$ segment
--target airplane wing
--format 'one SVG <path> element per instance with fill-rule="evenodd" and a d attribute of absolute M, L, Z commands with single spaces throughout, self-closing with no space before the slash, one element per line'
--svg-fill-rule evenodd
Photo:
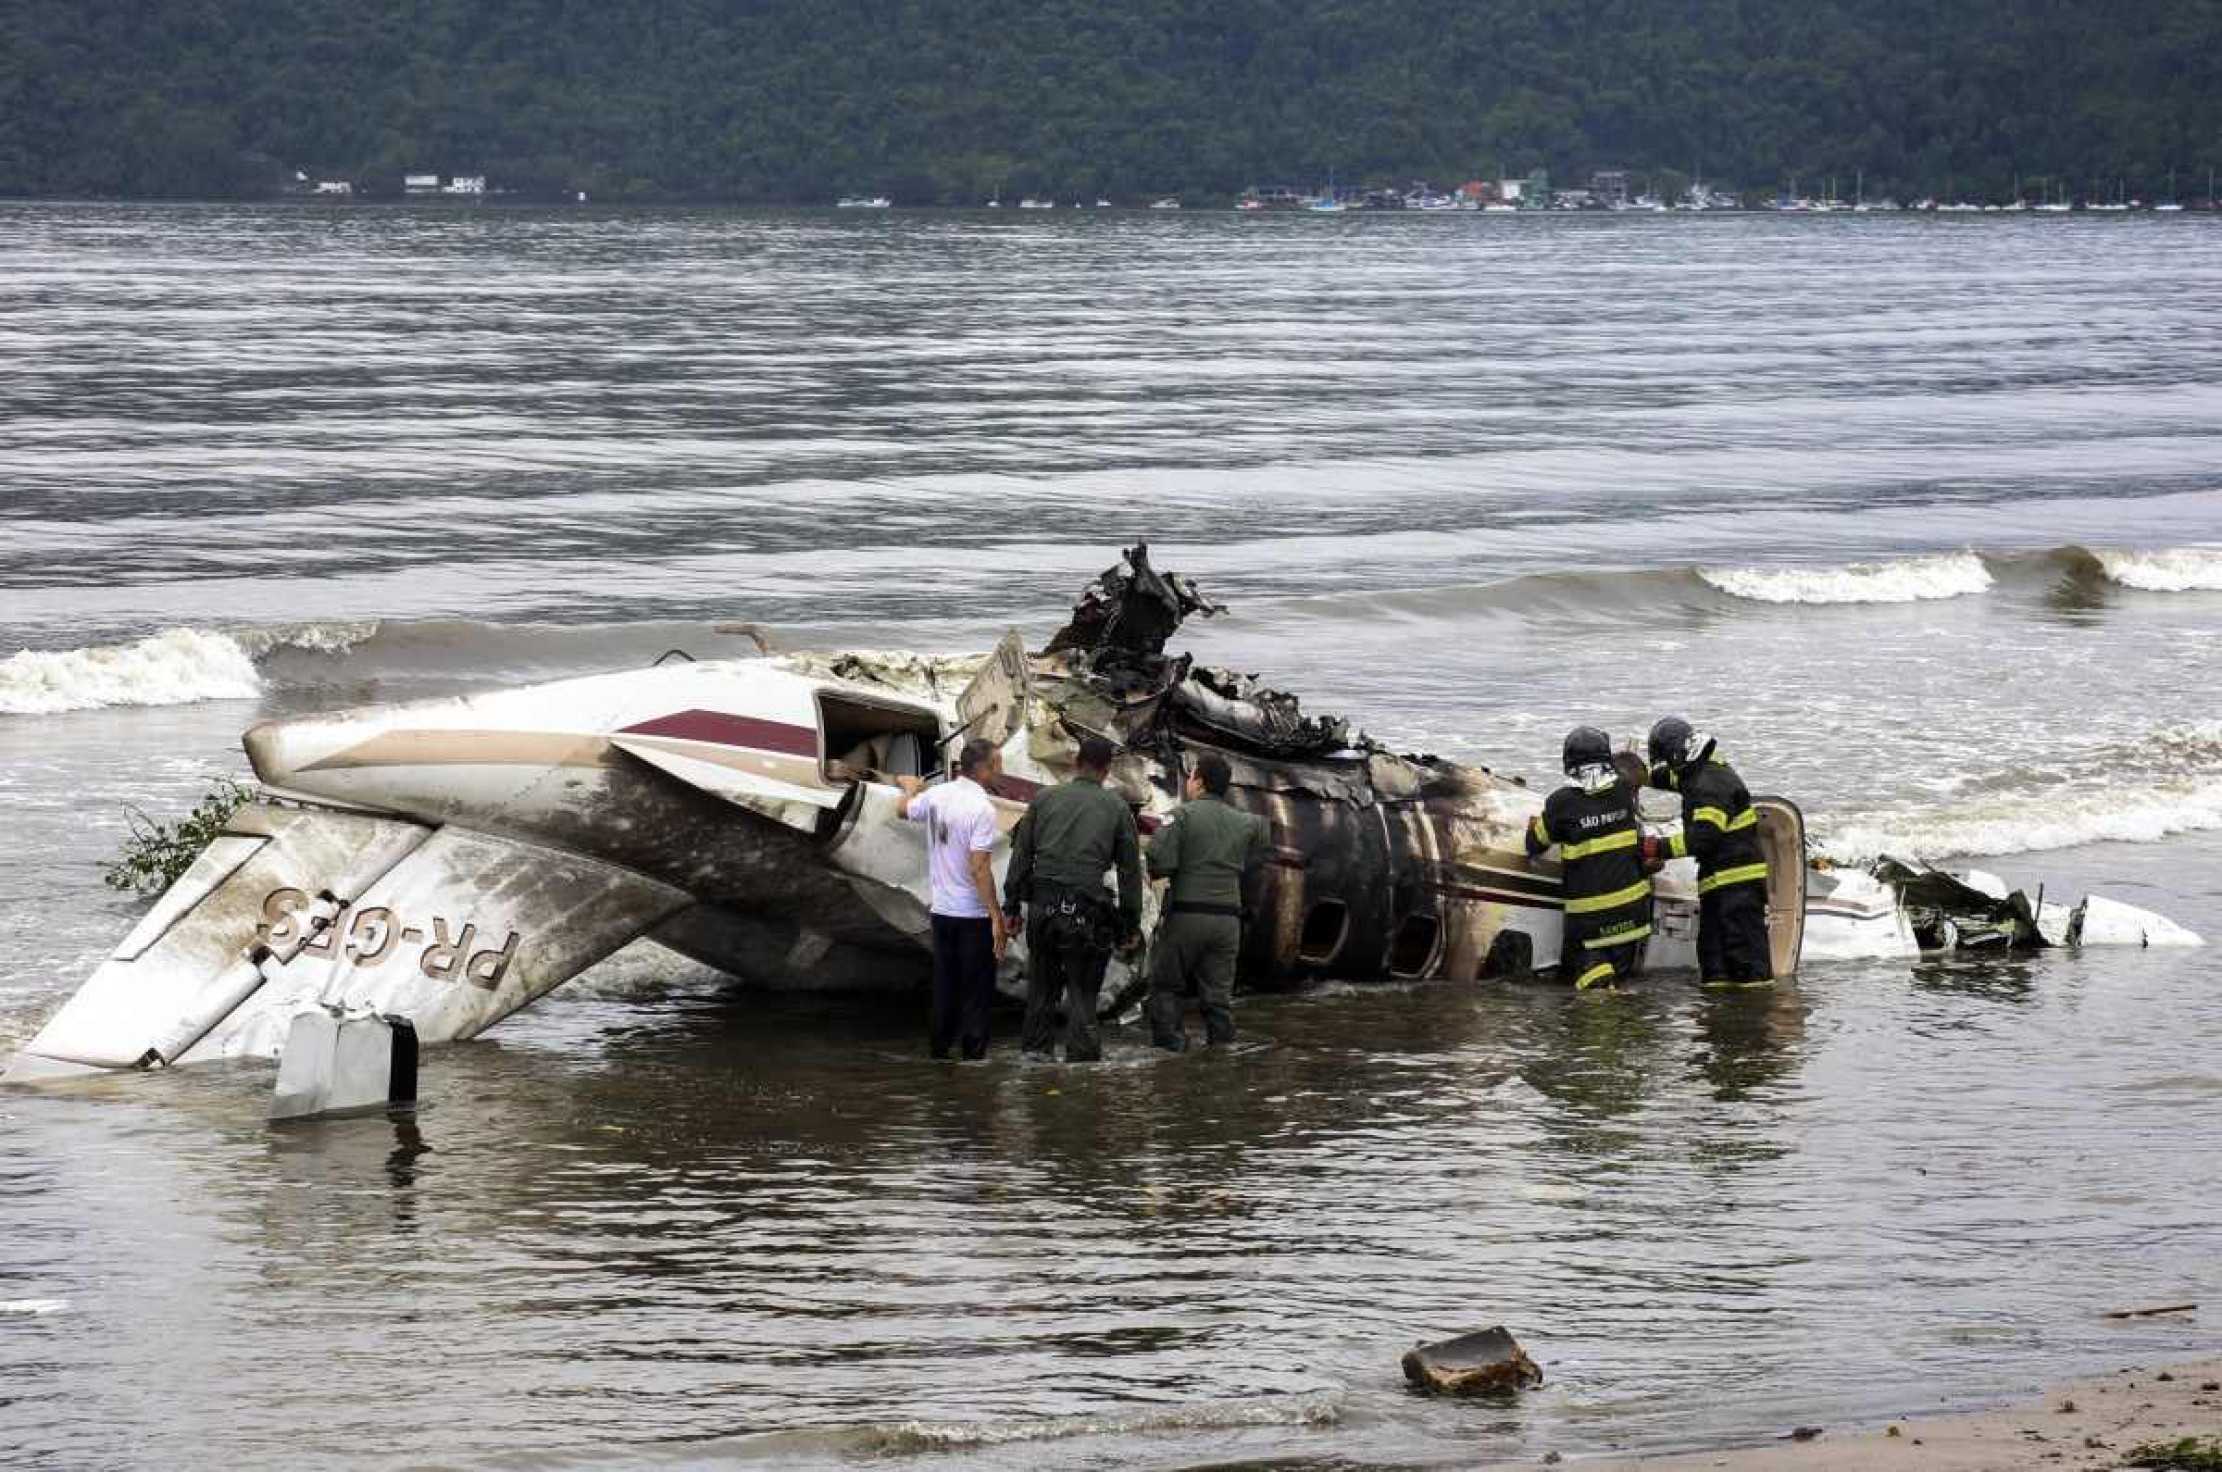
<path fill-rule="evenodd" d="M 277 1056 L 295 1013 L 318 1004 L 362 1007 L 410 1018 L 425 1043 L 471 1038 L 693 902 L 686 893 L 628 870 L 570 853 L 449 826 L 444 828 L 333 810 L 249 805 L 235 814 L 228 827 L 89 981 L 25 1047 L 0 1078 L 10 1082 L 237 1056 Z"/>

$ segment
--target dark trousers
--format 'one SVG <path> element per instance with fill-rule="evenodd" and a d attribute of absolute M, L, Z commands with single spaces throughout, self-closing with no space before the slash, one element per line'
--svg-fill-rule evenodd
<path fill-rule="evenodd" d="M 1030 916 L 1027 932 L 1028 990 L 1021 1045 L 1027 1053 L 1048 1054 L 1054 1049 L 1055 1013 L 1061 1001 L 1065 1009 L 1065 1057 L 1067 1062 L 1094 1062 L 1102 1057 L 1097 1011 L 1110 952 L 1099 945 L 1073 917 L 1045 914 L 1038 906 Z"/>
<path fill-rule="evenodd" d="M 1581 989 L 1615 985 L 1638 974 L 1643 959 L 1645 943 L 1640 941 L 1615 946 L 1592 948 L 1571 940 L 1565 948 L 1560 967 L 1560 980 Z"/>
<path fill-rule="evenodd" d="M 1559 979 L 1580 989 L 1615 985 L 1640 973 L 1653 915 L 1648 903 L 1637 915 L 1611 915 L 1601 921 L 1585 915 L 1568 915 L 1564 922 Z M 1623 933 L 1640 929 L 1642 937 L 1617 945 L 1604 944 L 1614 931 Z"/>
<path fill-rule="evenodd" d="M 1754 982 L 1772 979 L 1771 945 L 1766 922 L 1766 885 L 1756 880 L 1722 886 L 1700 896 L 1698 951 L 1702 980 L 1709 982 Z"/>
<path fill-rule="evenodd" d="M 993 996 L 996 970 L 992 921 L 987 918 L 952 917 L 936 913 L 931 916 L 934 961 L 930 1026 L 931 1056 L 946 1058 L 953 1043 L 961 1043 L 963 1057 L 971 1060 L 986 1056 L 989 1011 Z"/>
<path fill-rule="evenodd" d="M 1154 1045 L 1177 1052 L 1189 1045 L 1183 1020 L 1185 994 L 1192 989 L 1198 994 L 1207 1044 L 1231 1044 L 1237 1036 L 1231 1000 L 1242 936 L 1241 921 L 1238 917 L 1176 912 L 1164 919 L 1153 948 L 1148 1009 Z"/>

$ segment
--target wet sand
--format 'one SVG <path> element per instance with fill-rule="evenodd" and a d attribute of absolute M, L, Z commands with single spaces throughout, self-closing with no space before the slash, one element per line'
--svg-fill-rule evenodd
<path fill-rule="evenodd" d="M 1587 1472 L 1693 1472 L 1696 1468 L 1751 1472 L 1755 1469 L 1908 1469 L 1912 1472 L 2021 1472 L 2034 1468 L 2087 1469 L 2121 1467 L 2132 1448 L 2148 1442 L 2172 1442 L 2187 1436 L 2222 1436 L 2222 1357 L 2164 1368 L 2130 1368 L 2057 1386 L 2041 1398 L 2011 1408 L 1945 1416 L 1908 1418 L 1873 1428 L 1821 1428 L 1821 1435 L 1800 1443 L 1786 1427 L 1783 1439 L 1764 1445 L 1651 1458 L 1567 1459 Z"/>

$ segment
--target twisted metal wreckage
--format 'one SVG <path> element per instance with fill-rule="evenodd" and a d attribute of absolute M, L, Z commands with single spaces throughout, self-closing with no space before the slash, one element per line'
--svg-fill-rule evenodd
<path fill-rule="evenodd" d="M 1296 697 L 1163 651 L 1185 618 L 1220 611 L 1185 578 L 1156 572 L 1139 545 L 1087 589 L 1066 626 L 1036 655 L 1013 632 L 984 658 L 853 652 L 674 663 L 456 698 L 387 705 L 255 725 L 243 744 L 269 799 L 245 807 L 0 1076 L 18 1082 L 281 1053 L 296 1020 L 319 1012 L 403 1017 L 427 1044 L 470 1038 L 641 936 L 759 985 L 826 991 L 914 986 L 926 967 L 927 881 L 921 829 L 896 818 L 896 776 L 938 773 L 953 742 L 981 734 L 1002 745 L 1006 774 L 995 795 L 1006 838 L 1032 792 L 1069 775 L 1081 734 L 1106 733 L 1122 747 L 1111 778 L 1150 831 L 1174 808 L 1181 774 L 1199 752 L 1219 751 L 1234 768 L 1233 801 L 1271 819 L 1276 844 L 1250 898 L 1241 974 L 1251 988 L 1287 988 L 1317 977 L 1457 981 L 1529 975 L 1556 964 L 1561 926 L 1558 867 L 1526 859 L 1521 836 L 1542 795 L 1482 767 L 1392 753 L 1333 717 L 1304 715 Z M 1915 926 L 2008 944 L 2196 939 L 2143 912 L 2027 903 L 2025 925 L 2001 892 L 1955 890 L 1928 871 L 1891 871 L 1916 900 L 1871 873 L 1809 868 L 1798 809 L 1774 797 L 1758 800 L 1777 973 L 1814 959 L 1916 954 Z M 1693 967 L 1697 890 L 1690 860 L 1660 873 L 1649 967 Z M 1106 1007 L 1131 1000 L 1147 958 L 1115 962 Z M 1004 968 L 1010 990 L 1024 961 L 1021 944 Z"/>

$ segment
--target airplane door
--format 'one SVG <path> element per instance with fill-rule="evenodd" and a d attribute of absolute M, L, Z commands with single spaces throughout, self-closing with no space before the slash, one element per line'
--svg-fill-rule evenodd
<path fill-rule="evenodd" d="M 1015 629 L 1006 632 L 983 667 L 957 699 L 958 722 L 966 738 L 985 737 L 1000 746 L 1024 725 L 1032 694 L 1030 661 L 1023 639 Z"/>
<path fill-rule="evenodd" d="M 1794 974 L 1800 958 L 1805 917 L 1807 869 L 1805 827 L 1801 810 L 1788 799 L 1772 796 L 1754 796 L 1751 805 L 1757 815 L 1760 842 L 1768 864 L 1767 915 L 1773 975 L 1784 979 Z"/>

